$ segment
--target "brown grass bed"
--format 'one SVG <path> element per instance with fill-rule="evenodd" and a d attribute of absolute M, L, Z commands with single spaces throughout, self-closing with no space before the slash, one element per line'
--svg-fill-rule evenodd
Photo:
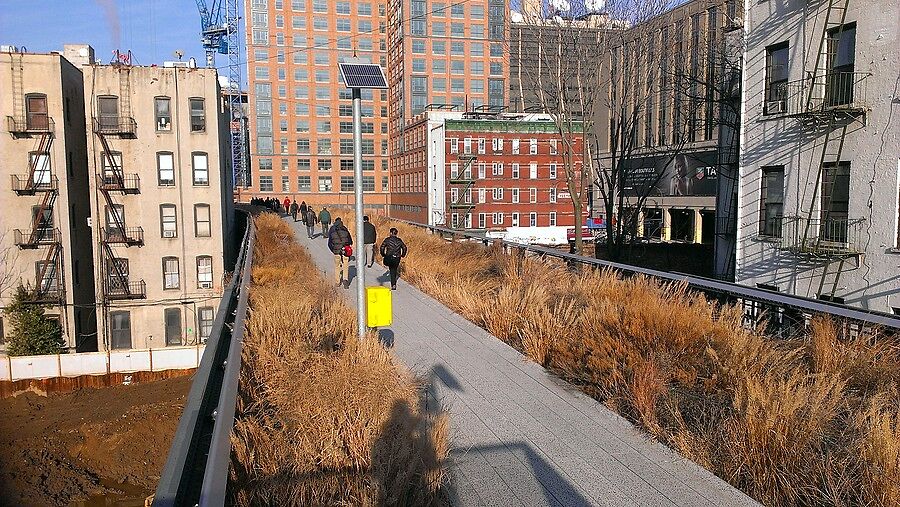
<path fill-rule="evenodd" d="M 289 225 L 272 213 L 256 218 L 257 234 L 250 300 L 251 309 L 243 351 L 240 390 L 233 439 L 230 502 L 235 505 L 440 505 L 446 503 L 443 487 L 447 477 L 444 466 L 449 451 L 447 414 L 430 414 L 421 409 L 418 383 L 404 367 L 395 362 L 373 333 L 360 342 L 356 337 L 355 314 L 335 288 L 324 279 L 306 250 L 297 243 Z"/>
<path fill-rule="evenodd" d="M 900 506 L 900 341 L 897 336 L 878 332 L 849 339 L 838 339 L 837 324 L 818 316 L 807 333 L 784 340 L 766 336 L 763 327 L 746 329 L 738 308 L 720 306 L 678 284 L 666 284 L 643 277 L 622 278 L 611 272 L 592 269 L 573 271 L 555 261 L 506 255 L 502 250 L 469 242 L 450 242 L 412 226 L 375 217 L 382 236 L 389 226 L 396 226 L 411 250 L 402 267 L 402 277 L 560 376 L 577 385 L 660 440 L 766 505 Z"/>

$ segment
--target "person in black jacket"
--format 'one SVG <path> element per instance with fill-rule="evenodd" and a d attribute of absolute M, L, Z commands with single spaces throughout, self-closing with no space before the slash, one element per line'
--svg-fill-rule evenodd
<path fill-rule="evenodd" d="M 368 216 L 363 216 L 364 224 L 363 222 L 364 236 L 364 250 L 365 254 L 364 261 L 368 268 L 372 268 L 375 258 L 375 246 L 377 235 L 376 228 L 370 221 Z"/>
<path fill-rule="evenodd" d="M 380 253 L 384 259 L 384 263 L 390 270 L 391 290 L 396 290 L 396 286 L 398 275 L 400 260 L 407 255 L 407 247 L 400 237 L 398 237 L 398 230 L 392 227 L 389 232 L 390 236 L 383 241 L 380 248 Z"/>
<path fill-rule="evenodd" d="M 338 216 L 329 232 L 328 237 L 328 247 L 334 255 L 334 265 L 336 284 L 345 288 L 350 288 L 349 274 L 350 256 L 346 254 L 345 248 L 353 244 L 352 238 L 348 230 Z"/>

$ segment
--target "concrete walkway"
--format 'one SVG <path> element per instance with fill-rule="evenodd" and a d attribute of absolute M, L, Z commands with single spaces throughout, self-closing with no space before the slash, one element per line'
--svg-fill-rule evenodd
<path fill-rule="evenodd" d="M 630 423 L 569 384 L 554 377 L 509 346 L 402 280 L 393 294 L 394 324 L 389 330 L 382 330 L 382 339 L 392 345 L 396 357 L 427 381 L 429 410 L 442 406 L 450 412 L 452 450 L 450 495 L 454 506 L 498 505 L 605 506 L 746 506 L 759 504 L 725 482 L 661 444 L 650 440 Z M 306 230 L 300 222 L 294 225 L 299 237 L 329 280 L 333 279 L 333 260 L 323 238 L 307 239 Z M 389 285 L 386 269 L 377 264 L 366 272 L 366 285 Z M 351 267 L 353 283 L 346 295 L 355 302 L 355 268 Z M 387 231 L 379 231 L 380 239 Z"/>

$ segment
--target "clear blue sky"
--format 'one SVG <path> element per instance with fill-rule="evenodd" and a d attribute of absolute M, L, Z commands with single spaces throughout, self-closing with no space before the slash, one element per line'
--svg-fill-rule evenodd
<path fill-rule="evenodd" d="M 173 52 L 180 49 L 184 51 L 184 59 L 194 56 L 200 65 L 205 65 L 205 53 L 199 43 L 200 17 L 194 0 L 0 0 L 0 43 L 26 47 L 33 52 L 61 51 L 63 43 L 87 43 L 95 48 L 96 57 L 105 62 L 109 62 L 115 49 L 132 50 L 136 64 L 147 65 L 175 59 Z M 218 58 L 219 65 L 225 64 L 224 55 Z"/>

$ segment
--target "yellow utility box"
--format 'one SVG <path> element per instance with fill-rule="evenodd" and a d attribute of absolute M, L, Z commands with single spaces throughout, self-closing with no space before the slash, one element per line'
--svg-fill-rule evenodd
<path fill-rule="evenodd" d="M 391 326 L 392 322 L 392 296 L 390 288 L 379 286 L 366 287 L 367 311 L 367 325 L 371 328 Z"/>

